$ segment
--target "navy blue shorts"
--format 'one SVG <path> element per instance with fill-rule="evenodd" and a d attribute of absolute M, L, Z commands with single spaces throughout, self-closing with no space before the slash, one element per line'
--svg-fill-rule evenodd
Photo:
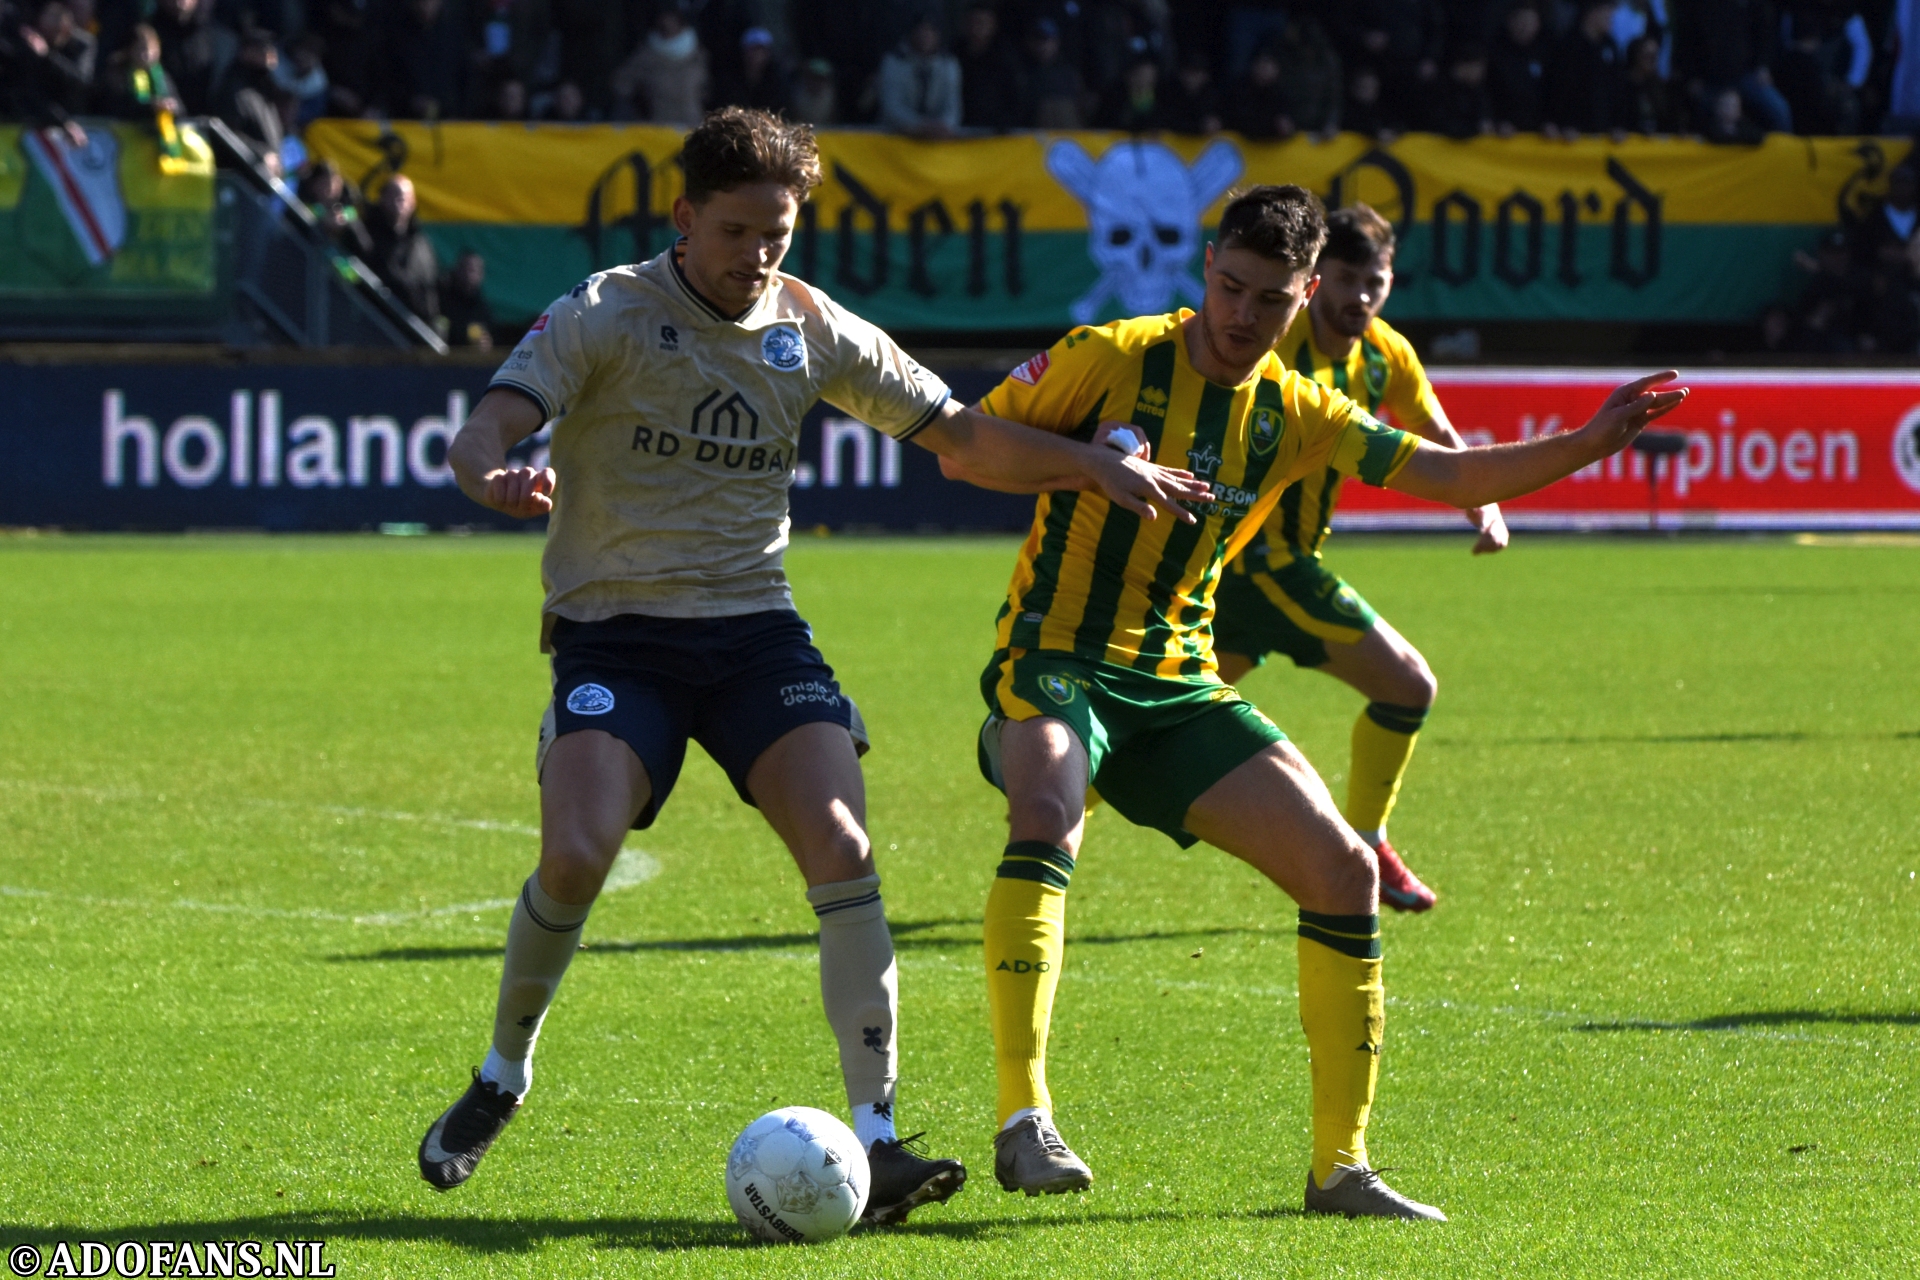
<path fill-rule="evenodd" d="M 651 826 L 675 785 L 690 738 L 700 744 L 727 775 L 742 800 L 754 805 L 746 777 L 761 754 L 779 738 L 806 723 L 831 722 L 849 730 L 862 754 L 868 743 L 859 713 L 814 645 L 809 626 L 791 609 L 718 618 L 687 619 L 626 615 L 589 623 L 558 619 L 551 634 L 554 697 L 541 727 L 538 765 L 554 739 L 579 730 L 601 729 L 629 745 L 646 768 L 653 795 L 633 824 L 638 830 Z"/>

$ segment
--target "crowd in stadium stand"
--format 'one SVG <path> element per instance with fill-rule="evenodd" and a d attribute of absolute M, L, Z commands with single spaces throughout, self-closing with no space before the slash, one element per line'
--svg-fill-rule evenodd
<path fill-rule="evenodd" d="M 719 104 L 759 106 L 819 125 L 871 127 L 931 138 L 1033 128 L 1238 133 L 1251 139 L 1430 131 L 1461 138 L 1532 131 L 1554 138 L 1683 134 L 1732 145 L 1757 143 L 1765 133 L 1920 132 L 1920 4 L 1885 0 L 0 0 L 0 114 L 79 136 L 78 116 L 220 116 L 273 166 L 301 159 L 298 132 L 318 116 L 559 122 L 651 121 L 685 127 Z M 473 260 L 441 279 L 429 245 L 412 224 L 411 191 L 363 207 L 337 171 L 307 163 L 297 172 L 302 193 L 341 248 L 366 257 L 414 309 L 462 333 L 484 333 Z M 1885 316 L 1914 307 L 1886 300 L 1916 277 L 1906 244 L 1862 250 L 1856 228 L 1837 246 L 1808 257 L 1809 301 L 1767 317 L 1767 343 L 1782 349 L 1912 349 L 1918 340 Z"/>
<path fill-rule="evenodd" d="M 1691 134 L 1737 144 L 1771 131 L 1823 134 L 1908 129 L 1920 121 L 1920 77 L 1900 26 L 1920 19 L 1893 0 L 1063 0 L 0 0 L 0 49 L 13 115 L 56 125 L 85 112 L 139 116 L 160 91 L 189 114 L 217 114 L 266 143 L 321 115 L 435 119 L 695 122 L 704 109 L 726 103 L 764 107 L 821 125 L 866 125 L 925 136 L 1028 128 L 1235 131 L 1258 139 L 1333 132 Z"/>

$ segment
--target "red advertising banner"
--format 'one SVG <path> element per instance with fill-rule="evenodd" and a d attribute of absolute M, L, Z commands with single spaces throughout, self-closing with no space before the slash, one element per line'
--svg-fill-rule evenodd
<path fill-rule="evenodd" d="M 1717 370 L 1683 375 L 1693 394 L 1655 429 L 1685 436 L 1683 452 L 1658 460 L 1627 451 L 1533 495 L 1502 505 L 1514 528 L 1644 528 L 1655 514 L 1661 528 L 1780 529 L 1920 528 L 1920 371 Z M 1449 418 L 1471 444 L 1513 441 L 1578 427 L 1587 420 L 1612 388 L 1645 370 L 1436 370 L 1431 375 Z M 1343 488 L 1335 527 L 1348 529 L 1453 528 L 1460 516 L 1394 492 L 1351 483 Z M 1655 482 L 1649 486 L 1648 464 L 1656 465 Z"/>

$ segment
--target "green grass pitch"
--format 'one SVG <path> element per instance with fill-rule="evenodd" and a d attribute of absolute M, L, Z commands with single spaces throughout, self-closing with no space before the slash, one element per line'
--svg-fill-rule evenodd
<path fill-rule="evenodd" d="M 0 547 L 0 1246 L 92 1238 L 321 1238 L 340 1276 L 623 1275 L 1018 1276 L 1901 1275 L 1919 1267 L 1920 851 L 1912 819 L 1920 773 L 1920 547 L 1740 541 L 1519 540 L 1503 557 L 1470 560 L 1465 536 L 1441 540 L 1336 539 L 1330 561 L 1430 657 L 1443 687 L 1394 825 L 1395 839 L 1443 896 L 1435 913 L 1385 920 L 1389 1011 L 1372 1152 L 1401 1188 L 1453 1215 L 1443 1228 L 1304 1218 L 1307 1061 L 1296 1013 L 1292 906 L 1241 864 L 1095 814 L 1070 901 L 1070 943 L 1050 1057 L 1062 1128 L 1099 1177 L 1091 1195 L 1036 1200 L 1003 1195 L 991 1180 L 992 1075 L 977 920 L 1003 837 L 1003 806 L 974 770 L 978 680 L 1012 540 L 802 540 L 790 557 L 800 605 L 871 725 L 870 814 L 902 962 L 903 1123 L 970 1163 L 968 1190 L 902 1228 L 802 1250 L 749 1247 L 724 1204 L 720 1165 L 736 1130 L 771 1104 L 844 1105 L 818 998 L 810 915 L 787 855 L 701 754 L 595 914 L 542 1042 L 536 1091 L 471 1184 L 443 1197 L 417 1179 L 415 1145 L 484 1053 L 508 903 L 535 858 L 532 756 L 546 673 L 536 647 L 538 542 L 523 538 L 7 538 Z M 1321 676 L 1264 668 L 1245 685 L 1340 789 L 1356 696 Z"/>

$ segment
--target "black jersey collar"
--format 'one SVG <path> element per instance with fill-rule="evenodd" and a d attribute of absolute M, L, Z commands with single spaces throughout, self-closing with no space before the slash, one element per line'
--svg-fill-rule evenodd
<path fill-rule="evenodd" d="M 723 323 L 742 323 L 756 310 L 765 297 L 765 293 L 745 310 L 737 315 L 727 315 L 721 311 L 694 286 L 685 274 L 682 264 L 687 239 L 682 235 L 668 252 L 671 274 L 689 301 L 707 317 Z"/>

